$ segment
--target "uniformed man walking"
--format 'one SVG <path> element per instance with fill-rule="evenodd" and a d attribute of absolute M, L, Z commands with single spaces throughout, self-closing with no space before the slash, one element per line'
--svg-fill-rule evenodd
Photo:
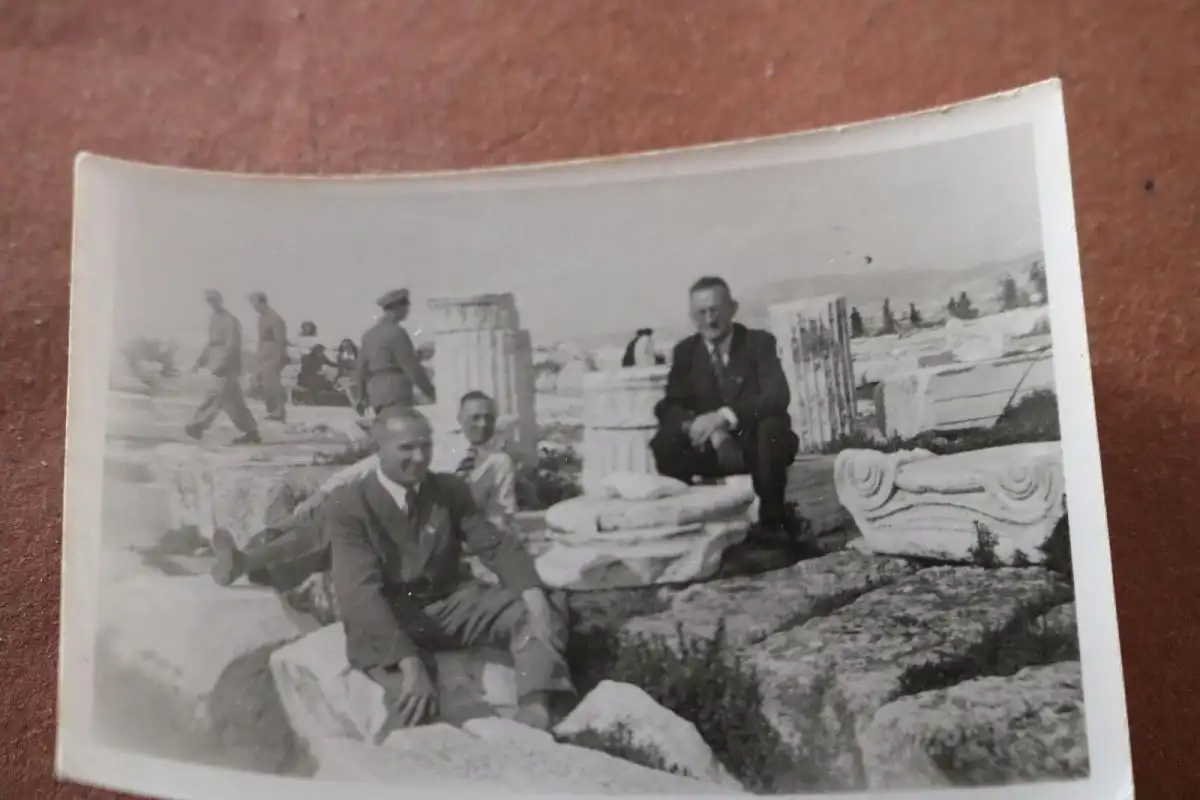
<path fill-rule="evenodd" d="M 286 420 L 286 397 L 281 376 L 284 366 L 288 363 L 286 322 L 269 304 L 266 294 L 260 291 L 251 294 L 249 300 L 259 316 L 258 330 L 257 369 L 267 411 L 267 419 L 282 422 Z"/>
<path fill-rule="evenodd" d="M 411 337 L 402 325 L 409 313 L 410 302 L 408 289 L 399 289 L 388 292 L 376 301 L 384 311 L 378 322 L 364 334 L 355 373 L 356 403 L 360 415 L 370 406 L 377 414 L 387 407 L 397 405 L 411 408 L 414 404 L 414 387 L 420 388 L 431 400 L 435 399 L 435 389 L 419 358 Z"/>
<path fill-rule="evenodd" d="M 242 435 L 234 440 L 232 444 L 253 444 L 261 441 L 255 419 L 246 404 L 239 381 L 242 373 L 242 332 L 240 322 L 224 307 L 222 295 L 217 290 L 206 290 L 205 298 L 212 311 L 209 327 L 208 341 L 193 368 L 193 372 L 206 368 L 211 372 L 212 378 L 207 395 L 184 431 L 192 438 L 199 439 L 221 411 L 225 411 Z"/>

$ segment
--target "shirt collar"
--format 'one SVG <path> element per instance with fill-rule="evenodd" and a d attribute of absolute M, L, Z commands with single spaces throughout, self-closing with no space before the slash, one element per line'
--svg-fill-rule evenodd
<path fill-rule="evenodd" d="M 706 339 L 704 341 L 706 347 L 710 353 L 715 352 L 719 354 L 723 357 L 727 357 L 730 351 L 733 336 L 732 331 L 719 342 L 714 343 Z"/>
<path fill-rule="evenodd" d="M 376 466 L 376 475 L 381 485 L 393 499 L 401 511 L 408 511 L 408 492 L 412 491 L 414 498 L 420 490 L 421 486 L 420 482 L 409 490 L 388 478 L 383 472 L 381 466 Z"/>

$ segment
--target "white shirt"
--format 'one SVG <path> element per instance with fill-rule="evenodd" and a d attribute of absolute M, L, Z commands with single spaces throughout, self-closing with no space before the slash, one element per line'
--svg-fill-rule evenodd
<path fill-rule="evenodd" d="M 411 513 L 408 504 L 408 496 L 411 491 L 413 498 L 420 489 L 420 484 L 407 489 L 403 486 L 393 481 L 385 475 L 377 463 L 375 468 L 376 476 L 383 487 L 393 499 L 400 510 L 405 513 Z"/>
<path fill-rule="evenodd" d="M 507 522 L 516 512 L 516 466 L 512 456 L 496 445 L 494 440 L 475 446 L 475 463 L 470 473 L 466 478 L 476 503 L 489 519 L 495 522 Z M 473 445 L 460 433 L 456 433 L 445 443 L 439 441 L 438 450 L 434 458 L 434 469 L 441 472 L 455 473 Z"/>
<path fill-rule="evenodd" d="M 474 467 L 466 480 L 476 503 L 489 520 L 497 524 L 506 524 L 517 511 L 516 494 L 516 466 L 511 456 L 490 442 L 478 447 Z M 380 469 L 378 456 L 374 455 L 340 470 L 323 485 L 321 489 L 301 504 L 294 513 L 301 514 L 308 513 L 336 488 L 356 481 L 375 471 L 381 484 L 389 493 L 402 511 L 407 511 L 407 499 L 403 488 L 386 477 Z M 436 471 L 454 473 L 465 456 L 470 445 L 464 436 L 457 434 L 446 445 L 440 442 L 432 466 Z"/>

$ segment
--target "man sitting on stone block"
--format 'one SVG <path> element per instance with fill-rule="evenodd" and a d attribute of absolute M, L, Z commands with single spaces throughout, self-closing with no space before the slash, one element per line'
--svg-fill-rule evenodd
<path fill-rule="evenodd" d="M 437 691 L 433 651 L 476 646 L 507 646 L 513 657 L 520 701 L 518 720 L 541 730 L 550 727 L 550 694 L 573 691 L 563 655 L 566 635 L 565 614 L 552 604 L 528 553 L 510 532 L 489 522 L 477 507 L 466 484 L 456 476 L 429 471 L 433 435 L 428 421 L 416 410 L 396 407 L 381 415 L 372 431 L 379 448 L 379 467 L 361 480 L 337 490 L 325 503 L 334 587 L 346 636 L 348 661 L 383 687 L 391 728 L 421 724 L 436 715 Z M 464 579 L 461 569 L 463 549 L 478 556 L 502 581 L 499 587 Z"/>
<path fill-rule="evenodd" d="M 269 585 L 281 592 L 293 589 L 313 574 L 329 570 L 329 551 L 321 509 L 329 493 L 344 485 L 358 481 L 376 470 L 379 463 L 378 456 L 371 456 L 340 471 L 323 487 L 305 500 L 286 518 L 273 523 L 269 528 L 255 535 L 244 551 L 239 550 L 228 532 L 219 531 L 212 542 L 218 558 L 211 575 L 218 584 L 228 586 L 244 574 L 254 583 Z M 473 391 L 462 396 L 458 417 L 461 431 L 450 444 L 446 468 L 468 483 L 476 505 L 494 525 L 508 526 L 516 512 L 516 466 L 513 457 L 495 444 L 497 414 L 495 402 L 485 392 Z"/>
<path fill-rule="evenodd" d="M 665 396 L 655 407 L 659 427 L 650 444 L 659 473 L 690 483 L 697 477 L 708 479 L 750 473 L 760 504 L 760 524 L 752 535 L 761 540 L 793 544 L 801 528 L 784 503 L 788 470 L 797 455 L 799 440 L 793 431 L 788 410 L 790 393 L 772 334 L 733 322 L 738 306 L 725 279 L 705 276 L 690 287 L 690 315 L 698 333 L 680 341 L 674 348 Z"/>

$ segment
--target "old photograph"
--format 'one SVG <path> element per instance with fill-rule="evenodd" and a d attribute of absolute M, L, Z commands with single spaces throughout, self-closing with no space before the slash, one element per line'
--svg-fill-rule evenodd
<path fill-rule="evenodd" d="M 1061 88 L 1054 81 L 940 110 L 821 131 L 629 156 L 528 167 L 394 176 L 313 178 L 216 174 L 82 155 L 77 163 L 66 472 L 58 771 L 64 779 L 177 798 L 388 796 L 420 788 L 466 794 L 663 795 L 835 793 L 866 798 L 946 788 L 948 797 L 1116 798 L 1132 780 Z"/>

